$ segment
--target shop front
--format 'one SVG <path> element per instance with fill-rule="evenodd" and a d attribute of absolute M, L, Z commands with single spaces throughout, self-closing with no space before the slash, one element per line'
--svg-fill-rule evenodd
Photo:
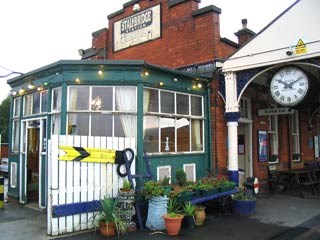
<path fill-rule="evenodd" d="M 211 163 L 209 150 L 210 136 L 206 129 L 210 129 L 209 107 L 207 86 L 208 80 L 197 76 L 148 64 L 143 61 L 88 61 L 60 61 L 8 81 L 12 89 L 11 124 L 11 133 L 9 155 L 10 179 L 8 196 L 19 200 L 23 204 L 35 203 L 41 208 L 51 208 L 55 206 L 102 199 L 106 195 L 115 196 L 122 185 L 123 178 L 117 174 L 115 164 L 93 160 L 93 162 L 73 161 L 62 161 L 63 146 L 90 148 L 105 150 L 122 150 L 129 147 L 134 151 L 135 157 L 131 169 L 133 173 L 146 174 L 143 157 L 145 153 L 150 160 L 152 174 L 158 181 L 166 176 L 174 180 L 176 170 L 181 167 L 186 171 L 188 180 L 193 181 L 205 175 Z M 70 231 L 84 229 L 83 220 L 66 225 L 69 229 L 59 228 L 58 220 L 68 222 L 68 217 L 61 219 L 53 217 L 48 226 L 48 234 L 55 235 Z M 86 216 L 86 222 L 91 217 Z M 52 212 L 48 210 L 49 217 Z"/>

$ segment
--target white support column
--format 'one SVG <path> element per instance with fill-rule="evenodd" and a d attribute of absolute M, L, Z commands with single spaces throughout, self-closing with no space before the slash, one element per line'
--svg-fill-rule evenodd
<path fill-rule="evenodd" d="M 237 99 L 237 80 L 235 72 L 226 72 L 225 75 L 226 97 L 226 108 L 225 117 L 227 121 L 228 131 L 228 174 L 230 180 L 239 183 L 238 170 L 238 130 L 237 132 L 238 125 L 238 121 L 240 117 L 239 107 Z"/>

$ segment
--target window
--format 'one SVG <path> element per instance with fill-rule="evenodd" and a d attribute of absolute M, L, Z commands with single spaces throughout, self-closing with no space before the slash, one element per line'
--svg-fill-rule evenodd
<path fill-rule="evenodd" d="M 12 138 L 12 151 L 15 152 L 19 151 L 19 120 L 13 120 L 13 129 L 12 133 L 13 131 Z"/>
<path fill-rule="evenodd" d="M 278 162 L 278 116 L 276 115 L 270 115 L 269 118 L 269 132 L 268 130 L 269 138 L 269 154 L 270 152 L 269 162 L 276 163 Z"/>
<path fill-rule="evenodd" d="M 51 116 L 51 132 L 53 135 L 57 135 L 60 134 L 60 118 L 61 104 L 62 88 L 60 87 L 56 88 L 55 87 L 52 91 L 52 103 L 51 110 L 53 114 Z"/>
<path fill-rule="evenodd" d="M 67 127 L 69 135 L 101 136 L 118 137 L 136 137 L 137 122 L 136 117 L 137 106 L 136 87 L 128 86 L 70 86 L 68 89 L 68 116 Z"/>
<path fill-rule="evenodd" d="M 204 122 L 203 111 L 203 97 L 193 95 L 146 88 L 144 90 L 144 142 L 144 150 L 149 153 L 168 152 L 190 152 L 203 151 L 203 126 Z"/>
<path fill-rule="evenodd" d="M 251 114 L 251 100 L 248 98 L 242 97 L 240 100 L 240 104 L 239 109 L 240 113 L 240 117 L 246 119 L 250 120 L 252 119 Z"/>
<path fill-rule="evenodd" d="M 290 114 L 291 121 L 292 130 L 291 128 L 292 141 L 292 157 L 293 161 L 300 161 L 300 147 L 299 128 L 299 120 L 298 111 L 296 110 L 294 110 L 294 112 L 291 116 Z"/>
<path fill-rule="evenodd" d="M 48 96 L 47 91 L 43 91 L 41 92 L 36 92 L 32 94 L 26 95 L 24 98 L 24 116 L 26 116 L 38 114 L 42 113 L 47 112 L 47 104 L 48 100 L 47 98 Z"/>
<path fill-rule="evenodd" d="M 21 99 L 19 96 L 17 99 L 16 97 L 13 101 L 13 109 L 14 107 L 13 113 L 13 117 L 19 117 L 20 115 L 20 109 Z"/>

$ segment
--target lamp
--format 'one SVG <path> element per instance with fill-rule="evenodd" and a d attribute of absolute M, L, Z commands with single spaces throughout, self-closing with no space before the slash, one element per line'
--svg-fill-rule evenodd
<path fill-rule="evenodd" d="M 134 3 L 133 10 L 135 12 L 136 12 L 140 11 L 140 6 L 137 2 L 135 5 Z"/>

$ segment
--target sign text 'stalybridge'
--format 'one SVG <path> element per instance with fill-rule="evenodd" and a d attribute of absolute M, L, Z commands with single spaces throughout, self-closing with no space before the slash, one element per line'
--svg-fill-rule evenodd
<path fill-rule="evenodd" d="M 125 33 L 129 33 L 146 27 L 152 24 L 152 13 L 151 9 L 146 11 L 139 14 L 121 21 L 121 34 Z"/>

